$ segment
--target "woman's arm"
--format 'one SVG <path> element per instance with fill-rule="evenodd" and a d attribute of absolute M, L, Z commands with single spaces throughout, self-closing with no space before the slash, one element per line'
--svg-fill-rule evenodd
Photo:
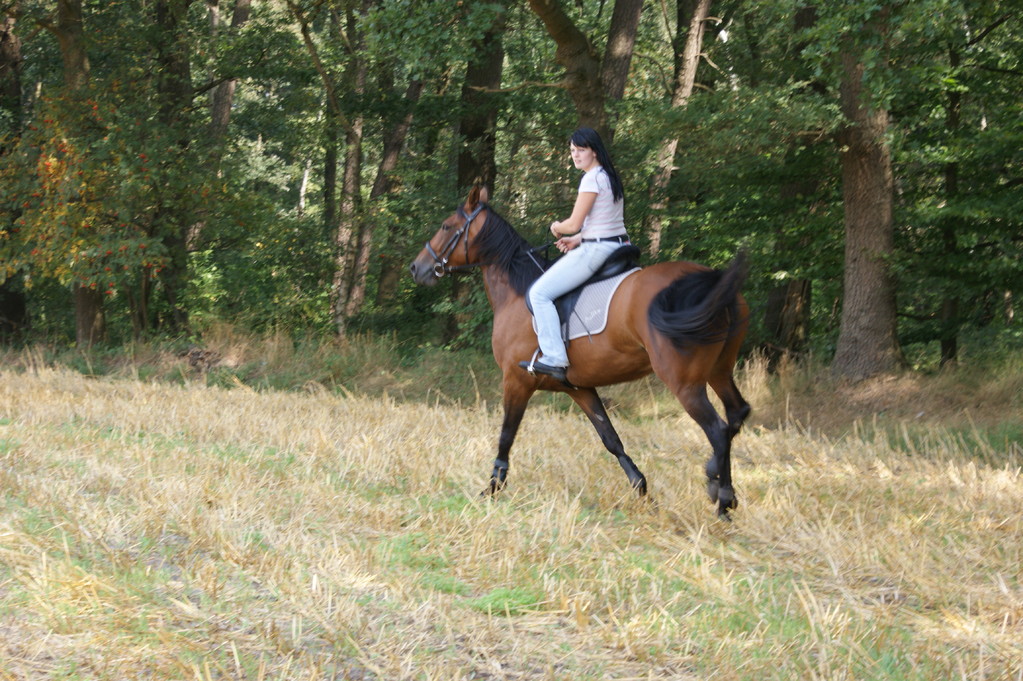
<path fill-rule="evenodd" d="M 550 229 L 553 235 L 557 238 L 563 236 L 575 234 L 581 230 L 585 219 L 595 203 L 597 196 L 597 192 L 579 192 L 571 215 L 570 217 L 563 221 L 554 221 L 551 225 Z"/>

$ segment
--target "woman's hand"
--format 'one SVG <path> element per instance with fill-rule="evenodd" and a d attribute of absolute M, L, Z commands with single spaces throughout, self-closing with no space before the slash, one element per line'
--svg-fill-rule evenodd
<path fill-rule="evenodd" d="M 556 221 L 552 222 L 550 227 L 550 231 L 555 238 L 555 239 L 559 239 L 564 235 L 557 229 L 561 226 L 561 222 L 556 220 Z"/>
<path fill-rule="evenodd" d="M 582 238 L 581 234 L 577 234 L 574 235 L 561 237 L 555 244 L 559 251 L 565 253 L 577 247 L 581 244 Z"/>

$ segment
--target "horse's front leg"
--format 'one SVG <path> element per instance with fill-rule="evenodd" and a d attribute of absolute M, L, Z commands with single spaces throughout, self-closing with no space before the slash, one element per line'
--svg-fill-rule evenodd
<path fill-rule="evenodd" d="M 580 388 L 568 393 L 572 398 L 584 411 L 599 435 L 606 449 L 615 456 L 634 489 L 642 496 L 647 495 L 647 482 L 645 477 L 625 451 L 620 438 L 610 420 L 603 404 L 596 390 Z"/>
<path fill-rule="evenodd" d="M 498 451 L 494 463 L 489 485 L 481 496 L 493 495 L 505 487 L 509 466 L 509 455 L 528 403 L 534 391 L 520 385 L 512 384 L 507 377 L 505 380 L 504 413 L 501 430 L 498 441 Z"/>

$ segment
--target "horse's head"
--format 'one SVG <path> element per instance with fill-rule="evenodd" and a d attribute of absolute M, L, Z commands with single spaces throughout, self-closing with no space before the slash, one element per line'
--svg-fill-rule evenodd
<path fill-rule="evenodd" d="M 477 186 L 471 190 L 463 206 L 443 221 L 440 228 L 432 238 L 428 241 L 410 266 L 410 271 L 417 284 L 434 285 L 442 277 L 451 271 L 476 265 L 475 250 L 472 243 L 485 221 L 484 212 L 488 198 L 487 188 Z"/>

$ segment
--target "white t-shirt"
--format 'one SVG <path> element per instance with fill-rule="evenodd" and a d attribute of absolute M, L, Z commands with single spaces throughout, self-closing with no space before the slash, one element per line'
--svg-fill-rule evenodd
<path fill-rule="evenodd" d="M 616 202 L 613 197 L 610 179 L 602 166 L 597 166 L 584 174 L 579 186 L 579 192 L 589 192 L 598 194 L 594 204 L 584 220 L 581 232 L 583 238 L 599 238 L 627 235 L 624 223 L 624 199 Z"/>

